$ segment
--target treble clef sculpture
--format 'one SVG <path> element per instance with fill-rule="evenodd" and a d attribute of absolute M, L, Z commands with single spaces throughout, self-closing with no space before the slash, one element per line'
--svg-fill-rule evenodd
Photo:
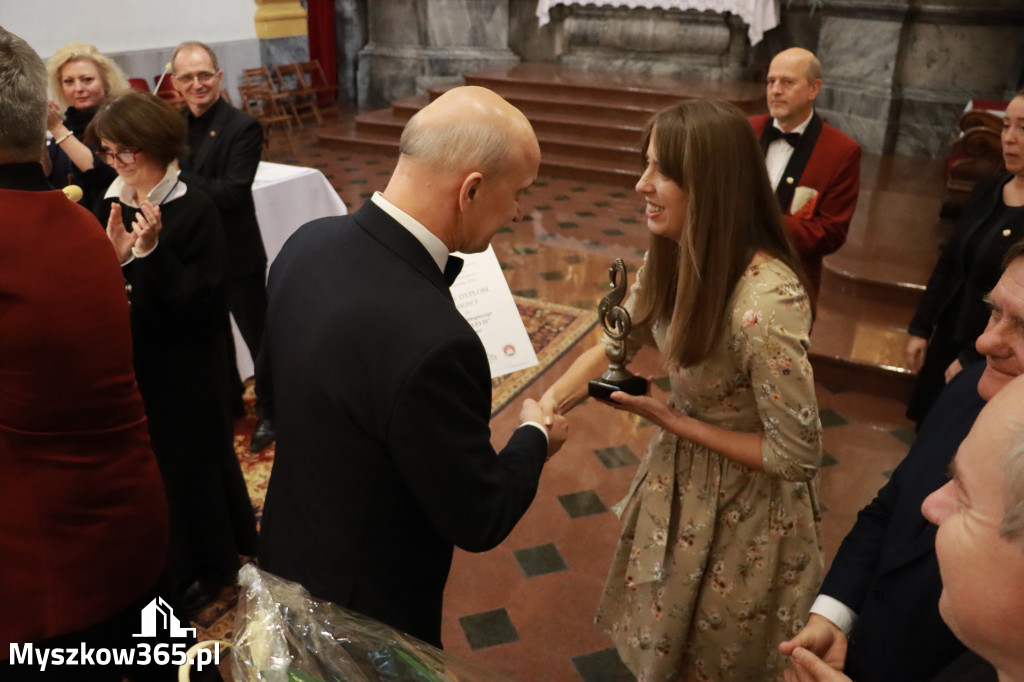
<path fill-rule="evenodd" d="M 614 261 L 609 268 L 609 277 L 612 289 L 610 293 L 603 297 L 598 306 L 598 312 L 601 325 L 607 336 L 615 342 L 608 345 L 607 354 L 610 360 L 621 364 L 625 358 L 625 345 L 622 340 L 628 335 L 631 328 L 631 321 L 628 312 L 620 305 L 625 298 L 628 288 L 624 263 L 620 257 Z M 609 347 L 614 345 L 614 350 Z"/>
<path fill-rule="evenodd" d="M 616 258 L 609 268 L 609 275 L 612 291 L 600 300 L 598 311 L 601 325 L 609 341 L 604 347 L 609 361 L 609 368 L 600 378 L 590 381 L 588 387 L 588 392 L 591 396 L 607 400 L 612 393 L 619 390 L 635 395 L 644 395 L 647 391 L 647 381 L 641 377 L 635 376 L 625 368 L 626 348 L 625 339 L 633 328 L 628 311 L 620 305 L 625 298 L 628 287 L 625 264 L 621 258 Z"/>

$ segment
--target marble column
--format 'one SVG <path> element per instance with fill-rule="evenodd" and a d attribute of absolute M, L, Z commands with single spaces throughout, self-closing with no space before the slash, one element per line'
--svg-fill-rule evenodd
<path fill-rule="evenodd" d="M 254 17 L 256 32 L 260 42 L 261 63 L 268 65 L 292 63 L 309 60 L 307 13 L 299 0 L 256 0 L 257 8 Z"/>
<path fill-rule="evenodd" d="M 1019 55 L 1024 48 L 1024 9 L 1019 0 L 978 0 L 967 7 L 958 0 L 829 0 L 823 12 L 817 51 L 824 71 L 823 87 L 816 106 L 827 120 L 855 138 L 869 153 L 893 153 L 943 157 L 957 134 L 959 116 L 969 98 L 1007 100 L 1021 77 Z"/>
<path fill-rule="evenodd" d="M 360 105 L 384 106 L 392 101 L 424 92 L 434 85 L 460 81 L 463 73 L 514 65 L 520 60 L 509 48 L 509 0 L 375 0 L 368 4 L 369 42 L 360 53 L 358 71 L 358 99 Z"/>
<path fill-rule="evenodd" d="M 357 84 L 359 53 L 367 42 L 367 0 L 334 0 L 335 11 L 336 67 L 339 90 L 339 97 L 342 101 L 352 104 L 357 103 Z"/>

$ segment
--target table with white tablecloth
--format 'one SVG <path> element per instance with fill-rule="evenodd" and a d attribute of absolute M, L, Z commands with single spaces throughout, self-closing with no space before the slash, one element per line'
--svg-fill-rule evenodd
<path fill-rule="evenodd" d="M 590 5 L 589 6 L 710 11 L 721 13 L 731 13 L 741 18 L 748 25 L 748 36 L 752 46 L 761 41 L 765 32 L 777 26 L 779 22 L 779 13 L 778 0 L 597 0 L 538 0 L 536 15 L 542 27 L 550 22 L 550 11 L 555 5 L 576 6 Z"/>
<path fill-rule="evenodd" d="M 326 178 L 318 169 L 265 162 L 260 162 L 253 185 L 253 196 L 258 220 L 269 264 L 274 259 L 289 236 L 303 224 L 317 218 L 347 214 L 346 206 Z M 242 378 L 253 376 L 253 364 L 246 345 L 232 319 L 238 369 Z"/>

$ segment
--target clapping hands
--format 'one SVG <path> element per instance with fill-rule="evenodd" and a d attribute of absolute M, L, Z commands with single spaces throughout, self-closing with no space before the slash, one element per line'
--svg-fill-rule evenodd
<path fill-rule="evenodd" d="M 147 253 L 155 248 L 159 234 L 162 229 L 161 214 L 159 207 L 147 200 L 142 202 L 140 210 L 132 224 L 133 232 L 138 235 L 134 249 L 140 253 Z"/>
<path fill-rule="evenodd" d="M 128 232 L 125 227 L 123 221 L 121 205 L 116 202 L 112 204 L 106 230 L 107 235 L 110 240 L 121 263 L 125 262 L 134 245 L 138 235 L 134 232 Z"/>
<path fill-rule="evenodd" d="M 63 122 L 63 113 L 58 106 L 53 100 L 49 100 L 47 107 L 47 129 L 57 137 L 57 134 L 54 133 Z"/>
<path fill-rule="evenodd" d="M 112 205 L 106 229 L 107 234 L 118 256 L 119 261 L 123 263 L 127 260 L 129 253 L 134 249 L 138 252 L 144 254 L 155 248 L 162 228 L 161 213 L 159 208 L 147 200 L 142 202 L 140 209 L 132 223 L 131 233 L 125 228 L 121 204 L 116 202 Z"/>

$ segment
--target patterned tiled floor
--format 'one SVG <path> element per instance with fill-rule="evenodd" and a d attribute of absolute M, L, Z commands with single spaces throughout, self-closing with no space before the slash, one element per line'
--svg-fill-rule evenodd
<path fill-rule="evenodd" d="M 620 525 L 610 508 L 623 497 L 654 427 L 633 416 L 588 400 L 572 414 L 570 442 L 547 464 L 535 503 L 510 536 L 496 549 L 479 555 L 457 551 L 447 591 L 443 633 L 446 649 L 514 680 L 608 682 L 632 680 L 605 635 L 592 622 Z M 613 187 L 543 176 L 528 193 L 525 220 L 502 230 L 493 243 L 512 291 L 519 295 L 593 309 L 608 287 L 607 268 L 613 258 L 622 257 L 634 272 L 647 241 L 639 202 L 633 192 Z M 818 384 L 827 457 L 820 474 L 827 559 L 831 558 L 859 509 L 868 502 L 906 451 L 914 433 L 897 402 Z M 353 211 L 375 190 L 383 189 L 394 164 L 393 159 L 320 148 L 307 127 L 299 154 L 272 160 L 319 167 Z M 495 445 L 503 444 L 517 423 L 518 409 L 524 397 L 537 397 L 598 334 L 596 330 L 555 364 L 492 420 Z M 633 365 L 638 373 L 664 375 L 653 352 L 643 350 Z M 667 381 L 657 381 L 653 393 L 664 397 Z"/>

